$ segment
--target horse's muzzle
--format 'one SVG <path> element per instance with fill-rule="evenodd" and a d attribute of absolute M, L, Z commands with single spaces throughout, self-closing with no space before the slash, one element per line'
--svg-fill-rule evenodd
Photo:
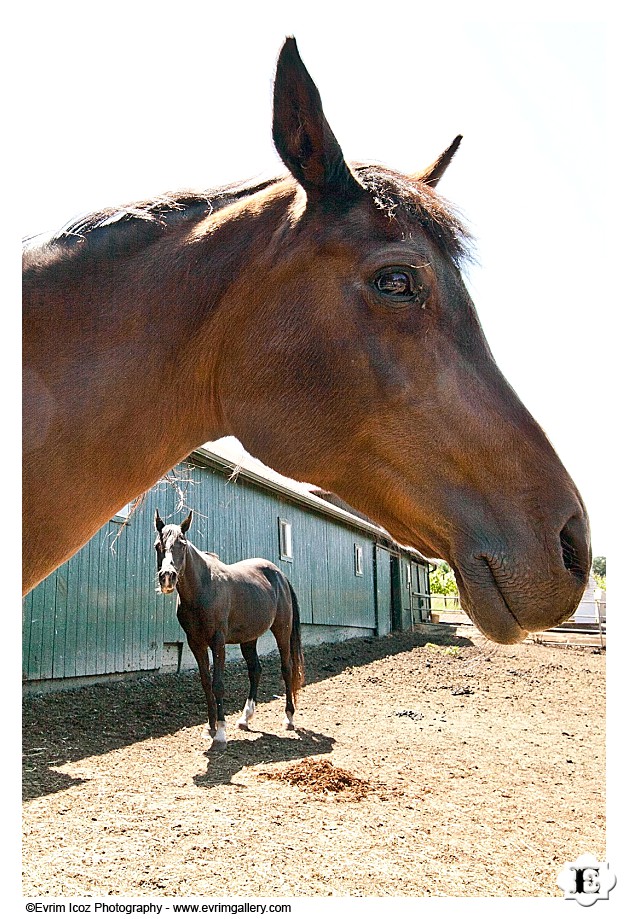
<path fill-rule="evenodd" d="M 479 551 L 468 551 L 465 557 L 453 561 L 463 606 L 474 622 L 489 639 L 506 644 L 523 640 L 529 632 L 538 632 L 557 626 L 571 615 L 577 607 L 587 583 L 591 561 L 590 535 L 587 515 L 583 512 L 570 517 L 558 533 L 541 541 L 521 538 L 510 545 L 496 545 L 491 552 L 486 546 Z"/>
<path fill-rule="evenodd" d="M 177 575 L 175 571 L 159 571 L 159 582 L 162 593 L 167 594 L 174 592 L 176 584 Z"/>

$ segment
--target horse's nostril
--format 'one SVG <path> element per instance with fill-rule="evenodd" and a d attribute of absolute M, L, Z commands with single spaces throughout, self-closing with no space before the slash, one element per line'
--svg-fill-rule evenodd
<path fill-rule="evenodd" d="M 586 583 L 591 562 L 588 535 L 588 529 L 585 521 L 582 517 L 574 516 L 565 524 L 560 534 L 560 542 L 564 566 L 572 574 L 582 583 Z"/>

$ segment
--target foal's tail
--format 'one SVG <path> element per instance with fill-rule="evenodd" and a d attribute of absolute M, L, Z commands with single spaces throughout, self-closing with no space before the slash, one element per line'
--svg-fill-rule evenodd
<path fill-rule="evenodd" d="M 292 604 L 292 626 L 290 638 L 290 650 L 292 669 L 291 690 L 294 702 L 296 702 L 299 689 L 305 684 L 305 675 L 304 660 L 301 639 L 301 630 L 299 604 L 293 588 L 288 580 L 288 585 L 290 589 Z"/>

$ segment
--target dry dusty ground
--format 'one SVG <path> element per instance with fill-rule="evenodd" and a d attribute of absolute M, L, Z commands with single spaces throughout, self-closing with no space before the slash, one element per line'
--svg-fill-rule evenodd
<path fill-rule="evenodd" d="M 278 663 L 274 658 L 265 659 L 259 707 L 249 733 L 236 730 L 235 720 L 247 691 L 244 666 L 228 664 L 229 742 L 227 753 L 209 755 L 201 733 L 204 705 L 197 673 L 149 677 L 25 699 L 24 726 L 24 896 L 214 896 L 562 896 L 555 877 L 564 863 L 587 851 L 605 858 L 604 655 L 596 647 L 495 646 L 470 628 L 431 625 L 418 632 L 306 649 L 308 684 L 301 694 L 296 734 L 283 733 Z"/>

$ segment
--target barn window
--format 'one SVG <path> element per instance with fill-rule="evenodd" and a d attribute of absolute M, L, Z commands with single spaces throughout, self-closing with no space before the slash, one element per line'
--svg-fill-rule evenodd
<path fill-rule="evenodd" d="M 279 519 L 279 550 L 280 558 L 285 561 L 293 561 L 292 524 L 285 520 Z"/>
<path fill-rule="evenodd" d="M 355 543 L 354 548 L 354 553 L 355 575 L 358 576 L 364 576 L 363 557 L 363 547 Z"/>
<path fill-rule="evenodd" d="M 134 502 L 129 502 L 114 515 L 114 519 L 118 518 L 123 521 L 127 521 L 133 507 Z"/>

